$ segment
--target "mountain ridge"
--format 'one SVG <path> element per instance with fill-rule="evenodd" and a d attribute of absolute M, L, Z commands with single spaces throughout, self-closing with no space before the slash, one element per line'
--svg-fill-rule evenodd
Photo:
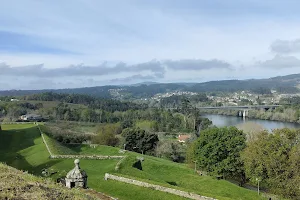
<path fill-rule="evenodd" d="M 268 89 L 269 90 L 273 89 L 277 90 L 281 93 L 296 93 L 300 91 L 297 87 L 300 83 L 300 74 L 290 74 L 290 75 L 271 77 L 272 78 L 237 80 L 238 79 L 212 81 L 197 83 L 188 83 L 183 82 L 179 83 L 168 83 L 146 82 L 139 83 L 131 85 L 111 85 L 99 86 L 76 88 L 53 89 L 31 90 L 4 90 L 0 91 L 0 96 L 18 96 L 39 93 L 46 92 L 69 93 L 85 94 L 100 97 L 113 98 L 111 91 L 117 89 L 123 90 L 122 94 L 123 93 L 127 93 L 127 96 L 138 98 L 150 97 L 158 93 L 162 93 L 174 91 L 206 92 L 213 92 L 217 91 L 222 92 L 232 92 L 244 90 L 254 90 L 260 88 Z"/>

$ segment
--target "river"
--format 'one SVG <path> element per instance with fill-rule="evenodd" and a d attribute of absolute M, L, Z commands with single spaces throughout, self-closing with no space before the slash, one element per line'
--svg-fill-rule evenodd
<path fill-rule="evenodd" d="M 269 131 L 273 129 L 282 128 L 300 128 L 300 124 L 295 123 L 283 122 L 267 120 L 253 119 L 248 119 L 250 118 L 243 119 L 242 117 L 230 116 L 222 115 L 208 114 L 204 114 L 206 115 L 202 115 L 202 117 L 205 117 L 212 121 L 214 125 L 218 127 L 229 126 L 234 126 L 247 122 L 253 122 L 259 124 Z"/>

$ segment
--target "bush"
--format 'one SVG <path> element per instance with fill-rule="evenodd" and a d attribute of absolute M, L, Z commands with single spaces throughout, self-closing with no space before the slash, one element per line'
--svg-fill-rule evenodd
<path fill-rule="evenodd" d="M 110 146 L 114 146 L 118 145 L 119 141 L 119 140 L 116 136 L 116 135 L 121 133 L 121 128 L 119 124 L 107 124 L 99 127 L 97 131 L 97 135 L 93 136 L 92 138 L 92 142 L 96 144 L 106 145 Z"/>
<path fill-rule="evenodd" d="M 166 158 L 175 162 L 184 162 L 185 158 L 185 155 L 186 151 L 184 147 L 176 141 L 177 142 L 171 141 L 160 141 L 157 146 L 155 152 L 155 153 L 157 157 Z"/>

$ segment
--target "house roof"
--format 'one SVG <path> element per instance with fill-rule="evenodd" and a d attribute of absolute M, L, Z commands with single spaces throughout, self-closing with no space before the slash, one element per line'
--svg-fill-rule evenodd
<path fill-rule="evenodd" d="M 191 135 L 179 135 L 178 138 L 178 140 L 183 141 L 185 141 L 191 137 Z"/>

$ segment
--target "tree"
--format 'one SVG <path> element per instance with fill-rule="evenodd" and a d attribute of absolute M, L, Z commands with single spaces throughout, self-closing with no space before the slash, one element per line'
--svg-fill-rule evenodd
<path fill-rule="evenodd" d="M 225 178 L 226 177 L 234 178 L 240 180 L 242 185 L 245 180 L 243 164 L 240 158 L 240 153 L 245 147 L 246 138 L 243 132 L 234 127 L 226 127 L 222 128 L 213 128 L 202 131 L 200 137 L 193 143 L 191 148 L 193 152 L 192 154 L 193 158 L 190 158 L 189 161 L 197 161 L 197 166 L 201 169 L 206 171 L 211 174 L 221 175 Z"/>
<path fill-rule="evenodd" d="M 118 144 L 119 140 L 115 135 L 120 133 L 120 126 L 117 124 L 106 124 L 108 125 L 104 125 L 98 128 L 97 133 L 97 135 L 92 138 L 92 142 L 98 144 L 111 146 L 115 146 Z"/>
<path fill-rule="evenodd" d="M 257 178 L 261 179 L 261 184 L 272 192 L 292 199 L 300 199 L 300 186 L 299 182 L 300 178 L 300 149 L 299 144 L 300 134 L 300 130 L 291 130 L 286 128 L 284 129 L 280 129 L 274 130 L 272 134 L 265 131 L 260 133 L 255 140 L 249 142 L 246 149 L 242 152 L 242 158 L 244 162 L 246 175 L 250 182 L 255 183 Z"/>
<path fill-rule="evenodd" d="M 184 114 L 188 114 L 191 108 L 191 105 L 190 100 L 185 97 L 181 100 L 181 109 Z"/>
<path fill-rule="evenodd" d="M 124 129 L 133 127 L 133 123 L 134 124 L 132 120 L 125 119 L 125 120 L 121 122 L 121 128 Z"/>
<path fill-rule="evenodd" d="M 156 148 L 155 152 L 157 157 L 160 157 L 169 159 L 175 162 L 183 162 L 185 159 L 185 154 L 183 148 L 183 146 L 176 141 L 177 142 L 171 141 L 162 141 L 164 142 L 159 142 Z"/>
<path fill-rule="evenodd" d="M 197 137 L 201 136 L 200 135 L 200 133 L 203 129 L 204 130 L 208 128 L 212 125 L 212 121 L 207 118 L 203 118 L 199 116 L 196 119 L 195 125 L 195 129 Z"/>
<path fill-rule="evenodd" d="M 123 136 L 125 145 L 127 150 L 138 152 L 144 154 L 149 153 L 147 154 L 152 154 L 159 140 L 157 134 L 151 133 L 149 133 L 144 130 L 137 128 L 128 128 L 123 130 L 121 135 Z"/>

